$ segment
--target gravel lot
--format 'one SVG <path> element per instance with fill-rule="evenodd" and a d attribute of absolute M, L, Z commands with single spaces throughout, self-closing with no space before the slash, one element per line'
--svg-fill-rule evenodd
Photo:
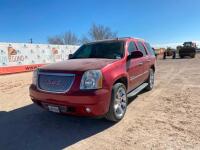
<path fill-rule="evenodd" d="M 4 150 L 9 149 L 65 149 L 102 149 L 160 149 L 200 149 L 200 55 L 197 55 L 195 59 L 157 60 L 156 84 L 154 90 L 150 92 L 145 92 L 131 99 L 125 118 L 120 122 L 116 124 L 111 123 L 103 119 L 96 119 L 59 115 L 45 111 L 32 104 L 29 95 L 28 88 L 31 81 L 32 72 L 10 75 L 0 76 L 0 149 Z"/>

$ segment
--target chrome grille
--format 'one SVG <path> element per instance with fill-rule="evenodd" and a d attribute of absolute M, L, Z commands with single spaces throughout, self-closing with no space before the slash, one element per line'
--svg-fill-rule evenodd
<path fill-rule="evenodd" d="M 38 86 L 37 84 L 38 89 L 46 92 L 59 93 L 65 93 L 70 90 L 71 87 L 73 83 L 75 76 L 74 74 L 57 73 L 47 73 L 39 72 L 38 75 Z"/>

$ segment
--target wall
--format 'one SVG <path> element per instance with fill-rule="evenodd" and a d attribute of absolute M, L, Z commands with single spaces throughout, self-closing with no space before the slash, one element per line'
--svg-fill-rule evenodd
<path fill-rule="evenodd" d="M 69 54 L 73 53 L 77 50 L 79 46 L 67 45 L 56 45 L 40 44 L 36 44 L 16 43 L 0 43 L 0 74 L 16 73 L 17 72 L 30 71 L 40 66 L 48 63 L 52 63 L 65 60 L 67 59 Z"/>

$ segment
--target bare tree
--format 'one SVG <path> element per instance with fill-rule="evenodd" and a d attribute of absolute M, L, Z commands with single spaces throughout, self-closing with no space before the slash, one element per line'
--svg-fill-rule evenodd
<path fill-rule="evenodd" d="M 87 36 L 83 35 L 80 41 L 80 43 L 84 44 L 90 42 L 90 40 Z"/>
<path fill-rule="evenodd" d="M 70 31 L 67 32 L 63 33 L 65 34 L 53 36 L 48 38 L 48 43 L 52 44 L 65 45 L 74 45 L 79 44 L 79 41 L 76 35 Z"/>
<path fill-rule="evenodd" d="M 63 42 L 62 36 L 59 36 L 57 35 L 53 37 L 48 37 L 48 43 L 50 44 L 63 45 L 64 45 L 64 40 Z"/>
<path fill-rule="evenodd" d="M 89 42 L 93 40 L 101 40 L 106 39 L 113 38 L 117 37 L 117 32 L 113 32 L 111 29 L 111 28 L 101 25 L 99 25 L 93 24 L 90 28 L 88 33 L 89 35 L 87 36 L 83 35 L 83 37 L 79 40 L 78 38 L 73 32 L 69 31 L 65 32 L 64 34 L 60 35 L 53 36 L 48 38 L 48 42 L 51 44 L 66 45 L 76 45 L 81 43 L 82 44 Z"/>
<path fill-rule="evenodd" d="M 112 30 L 108 27 L 101 25 L 99 25 L 93 24 L 89 30 L 89 34 L 92 40 L 101 40 L 106 39 L 113 38 L 117 37 L 117 32 L 110 31 Z"/>
<path fill-rule="evenodd" d="M 64 32 L 63 38 L 65 46 L 66 45 L 74 45 L 79 43 L 79 41 L 76 35 L 70 31 L 69 31 L 65 33 Z"/>

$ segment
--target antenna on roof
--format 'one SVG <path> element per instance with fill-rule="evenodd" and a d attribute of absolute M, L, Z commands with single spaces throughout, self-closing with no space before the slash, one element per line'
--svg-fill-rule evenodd
<path fill-rule="evenodd" d="M 146 41 L 144 39 L 140 38 L 133 38 L 135 39 L 143 41 Z"/>

